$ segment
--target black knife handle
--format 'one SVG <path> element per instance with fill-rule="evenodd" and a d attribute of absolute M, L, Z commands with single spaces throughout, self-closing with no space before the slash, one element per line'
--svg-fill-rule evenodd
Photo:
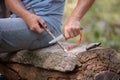
<path fill-rule="evenodd" d="M 86 48 L 87 51 L 94 48 L 99 47 L 101 44 L 101 42 L 97 43 L 93 43 L 89 44 Z"/>

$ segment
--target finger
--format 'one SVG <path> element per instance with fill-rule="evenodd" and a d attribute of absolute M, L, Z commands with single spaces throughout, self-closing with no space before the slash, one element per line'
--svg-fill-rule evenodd
<path fill-rule="evenodd" d="M 80 32 L 81 28 L 78 26 L 74 26 L 76 27 L 71 28 L 71 36 L 72 38 L 75 37 L 80 34 Z"/>
<path fill-rule="evenodd" d="M 76 34 L 76 32 L 74 28 L 71 28 L 69 32 L 70 38 L 73 38 Z"/>
<path fill-rule="evenodd" d="M 77 26 L 74 31 L 74 36 L 75 36 L 79 35 L 81 30 L 83 29 L 79 27 L 81 26 Z"/>
<path fill-rule="evenodd" d="M 35 27 L 36 32 L 41 33 L 45 31 L 39 24 Z"/>
<path fill-rule="evenodd" d="M 71 29 L 71 34 L 72 32 L 71 37 L 74 37 L 78 35 L 78 29 Z"/>
<path fill-rule="evenodd" d="M 40 33 L 44 31 L 44 29 L 41 29 L 39 25 L 37 23 L 32 26 L 30 26 L 30 30 L 34 32 Z"/>
<path fill-rule="evenodd" d="M 67 30 L 63 32 L 65 32 L 64 36 L 65 34 L 65 40 L 68 40 L 70 38 L 69 31 Z"/>
<path fill-rule="evenodd" d="M 33 28 L 30 28 L 31 31 L 35 31 L 35 28 L 31 27 Z"/>
<path fill-rule="evenodd" d="M 29 28 L 31 31 L 35 31 L 35 25 L 30 25 Z"/>
<path fill-rule="evenodd" d="M 42 25 L 40 26 L 46 28 L 47 26 L 45 21 L 40 17 L 38 20 L 38 22 Z"/>

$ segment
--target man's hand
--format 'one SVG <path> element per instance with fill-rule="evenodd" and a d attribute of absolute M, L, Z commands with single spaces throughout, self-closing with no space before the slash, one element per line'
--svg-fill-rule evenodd
<path fill-rule="evenodd" d="M 70 19 L 67 23 L 64 28 L 64 34 L 66 39 L 72 38 L 78 35 L 79 34 L 80 34 L 81 27 L 80 22 L 79 20 L 74 19 Z"/>
<path fill-rule="evenodd" d="M 25 15 L 27 16 L 23 18 L 28 25 L 29 29 L 32 31 L 36 32 L 41 33 L 45 31 L 44 28 L 46 27 L 46 23 L 45 22 L 41 17 L 31 13 L 27 15 Z"/>
<path fill-rule="evenodd" d="M 18 16 L 24 19 L 25 23 L 26 22 L 30 29 L 31 30 L 36 32 L 41 33 L 45 31 L 43 27 L 46 27 L 45 21 L 39 16 L 36 15 L 31 13 L 25 9 L 25 8 L 21 0 L 5 0 L 6 5 L 10 11 L 11 11 L 17 15 Z"/>

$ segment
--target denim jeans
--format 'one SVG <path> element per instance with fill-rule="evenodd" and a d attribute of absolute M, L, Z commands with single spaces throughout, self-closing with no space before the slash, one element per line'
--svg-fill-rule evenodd
<path fill-rule="evenodd" d="M 43 48 L 51 45 L 48 44 L 48 42 L 52 40 L 51 36 L 48 36 L 50 35 L 46 32 L 41 33 L 41 34 L 34 32 L 33 32 L 30 30 L 29 29 L 27 25 L 24 21 L 23 19 L 19 18 L 3 18 L 5 19 L 0 19 L 0 53 L 5 52 L 10 52 L 19 50 L 24 49 L 28 49 L 32 50 L 34 49 Z M 56 32 L 56 28 L 52 26 L 48 23 L 46 21 L 47 25 L 47 28 L 56 36 L 57 36 L 62 33 L 61 32 L 61 30 L 59 30 L 60 32 L 58 32 L 58 30 Z"/>

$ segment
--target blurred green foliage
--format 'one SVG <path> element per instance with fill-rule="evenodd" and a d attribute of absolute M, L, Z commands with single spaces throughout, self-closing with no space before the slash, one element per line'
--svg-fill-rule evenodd
<path fill-rule="evenodd" d="M 84 28 L 83 33 L 83 38 L 82 43 L 87 43 L 98 42 L 102 42 L 102 46 L 105 47 L 111 47 L 116 49 L 120 49 L 120 34 L 119 36 L 120 32 L 120 0 L 96 0 L 96 1 L 92 7 L 86 14 L 82 19 L 81 22 L 82 27 Z M 66 0 L 65 13 L 64 20 L 63 20 L 64 22 L 63 23 L 65 24 L 69 18 L 69 17 L 77 2 L 77 0 Z M 79 35 L 78 37 L 72 39 L 69 41 L 75 42 L 79 39 Z"/>

